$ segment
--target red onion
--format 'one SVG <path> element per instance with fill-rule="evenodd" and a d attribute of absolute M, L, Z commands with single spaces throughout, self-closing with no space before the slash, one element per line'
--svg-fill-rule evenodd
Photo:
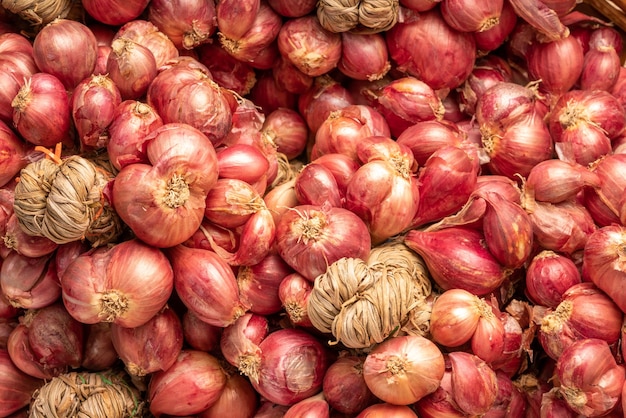
<path fill-rule="evenodd" d="M 536 304 L 548 307 L 555 308 L 562 301 L 563 295 L 570 287 L 582 281 L 580 273 L 575 263 L 571 258 L 553 251 L 543 250 L 532 258 L 526 270 L 525 281 L 525 292 L 529 299 Z"/>
<path fill-rule="evenodd" d="M 225 37 L 233 39 L 239 39 L 251 28 L 261 6 L 260 0 L 247 0 L 243 1 L 229 0 L 225 0 L 217 3 L 216 8 L 216 15 L 219 32 Z"/>
<path fill-rule="evenodd" d="M 134 19 L 121 26 L 115 33 L 110 43 L 119 38 L 122 38 L 130 40 L 147 48 L 154 56 L 157 68 L 167 64 L 167 62 L 178 57 L 179 52 L 173 42 L 150 21 L 138 19 Z"/>
<path fill-rule="evenodd" d="M 363 374 L 363 364 L 366 357 L 362 357 L 351 355 L 344 355 L 335 360 L 328 368 L 324 376 L 323 385 L 323 393 L 326 400 L 333 409 L 343 414 L 353 415 L 358 413 L 375 402 L 376 398 L 369 389 L 365 381 Z"/>
<path fill-rule="evenodd" d="M 228 98 L 229 94 L 213 81 L 209 72 L 200 68 L 175 67 L 161 70 L 150 86 L 147 92 L 147 101 L 163 119 L 164 123 L 185 123 L 199 130 L 208 137 L 214 146 L 219 146 L 231 127 L 233 111 Z"/>
<path fill-rule="evenodd" d="M 67 90 L 71 90 L 80 82 L 91 74 L 95 68 L 97 53 L 97 42 L 95 36 L 88 26 L 78 21 L 67 19 L 57 19 L 45 26 L 37 33 L 33 42 L 33 57 L 40 71 L 53 75 L 58 78 Z"/>
<path fill-rule="evenodd" d="M 202 0 L 151 0 L 147 6 L 148 16 L 148 20 L 158 27 L 160 31 L 169 37 L 178 49 L 192 49 L 203 43 L 208 42 L 211 36 L 216 32 L 217 26 L 215 3 Z"/>
<path fill-rule="evenodd" d="M 494 51 L 503 45 L 509 40 L 512 33 L 517 25 L 518 20 L 518 16 L 509 1 L 504 1 L 502 9 L 498 21 L 491 28 L 484 31 L 473 32 L 473 36 L 475 41 L 477 50 L 483 52 L 490 51 Z"/>
<path fill-rule="evenodd" d="M 162 119 L 150 105 L 136 100 L 126 100 L 119 104 L 115 110 L 112 121 L 108 127 L 109 138 L 106 147 L 110 162 L 117 170 L 121 170 L 124 166 L 135 163 L 148 163 L 145 144 L 146 139 L 150 133 L 163 125 Z"/>
<path fill-rule="evenodd" d="M 414 11 L 421 12 L 427 11 L 433 8 L 438 6 L 441 0 L 399 0 L 400 5 Z"/>
<path fill-rule="evenodd" d="M 237 275 L 237 281 L 241 298 L 249 307 L 250 312 L 262 315 L 270 315 L 279 312 L 282 306 L 278 291 L 280 285 L 284 278 L 294 272 L 281 257 L 275 254 L 269 254 L 258 263 L 250 266 L 240 266 Z"/>
<path fill-rule="evenodd" d="M 394 337 L 383 342 L 368 353 L 363 364 L 363 377 L 368 387 L 374 395 L 385 402 L 397 405 L 408 405 L 435 391 L 439 385 L 445 371 L 444 357 L 439 348 L 431 341 L 424 337 L 407 335 Z"/>
<path fill-rule="evenodd" d="M 332 172 L 327 168 L 320 164 L 309 164 L 302 169 L 297 175 L 294 186 L 297 199 L 300 205 L 321 205 L 326 204 L 333 207 L 343 207 L 343 196 L 340 191 L 336 180 Z"/>
<path fill-rule="evenodd" d="M 626 158 L 621 154 L 611 154 L 603 157 L 590 166 L 591 171 L 598 176 L 600 186 L 595 188 L 588 187 L 583 190 L 583 201 L 585 206 L 589 211 L 594 220 L 598 225 L 603 226 L 620 223 L 620 217 L 623 216 L 623 200 L 621 190 L 626 180 Z"/>
<path fill-rule="evenodd" d="M 412 227 L 418 227 L 441 219 L 458 211 L 466 203 L 476 186 L 480 166 L 478 159 L 459 147 L 453 146 L 442 146 L 429 157 L 421 168 L 418 177 L 420 202 L 416 213 L 411 223 Z"/>
<path fill-rule="evenodd" d="M 255 146 L 246 144 L 237 144 L 223 148 L 217 150 L 217 155 L 219 175 L 219 179 L 229 179 L 238 180 L 252 184 L 260 180 L 267 172 L 269 168 L 269 162 L 267 158 L 259 148 Z M 246 167 L 245 173 L 240 169 Z"/>
<path fill-rule="evenodd" d="M 0 34 L 0 45 L 2 49 L 2 53 L 0 57 L 0 64 L 3 68 L 0 72 L 0 85 L 2 85 L 2 91 L 0 91 L 0 120 L 6 123 L 12 122 L 12 110 L 11 103 L 13 99 L 23 85 L 25 80 L 29 78 L 39 70 L 34 60 L 31 42 L 24 37 L 16 33 Z"/>
<path fill-rule="evenodd" d="M 258 396 L 251 384 L 246 378 L 233 371 L 226 371 L 227 377 L 226 383 L 218 400 L 207 409 L 197 415 L 198 418 L 220 418 L 226 416 L 237 418 L 251 418 L 257 409 L 259 401 Z"/>
<path fill-rule="evenodd" d="M 618 404 L 624 383 L 624 368 L 617 364 L 606 342 L 598 339 L 584 339 L 571 345 L 558 360 L 556 372 L 560 383 L 559 391 L 571 409 L 580 414 L 591 417 L 602 416 L 606 414 Z"/>
<path fill-rule="evenodd" d="M 578 163 L 563 161 L 559 159 L 550 159 L 541 162 L 532 168 L 524 184 L 524 192 L 532 195 L 535 200 L 553 203 L 558 203 L 573 198 L 587 186 L 594 188 L 601 188 L 600 177 L 597 173 Z"/>
<path fill-rule="evenodd" d="M 427 160 L 437 149 L 448 146 L 459 146 L 463 144 L 466 139 L 466 135 L 460 130 L 458 126 L 445 120 L 430 120 L 415 123 L 400 134 L 397 138 L 398 143 L 406 145 L 412 150 L 415 160 L 420 167 L 424 166 Z"/>
<path fill-rule="evenodd" d="M 314 78 L 308 75 L 303 72 L 287 58 L 279 54 L 276 62 L 272 68 L 272 75 L 277 86 L 290 93 L 297 94 L 304 94 L 310 89 L 313 84 Z"/>
<path fill-rule="evenodd" d="M 309 205 L 300 205 L 283 214 L 277 226 L 276 237 L 276 246 L 279 254 L 291 267 L 312 282 L 317 276 L 325 272 L 328 265 L 344 257 L 366 258 L 370 250 L 370 236 L 366 224 L 356 215 L 348 209 Z"/>
<path fill-rule="evenodd" d="M 603 37 L 613 35 L 614 29 L 610 28 L 604 28 L 610 31 L 610 35 L 604 33 L 604 29 L 593 31 L 590 37 L 590 49 L 584 54 L 584 58 L 582 70 L 579 81 L 581 89 L 588 90 L 605 90 L 610 91 L 616 83 L 619 76 L 621 65 L 621 60 L 619 51 Z M 621 49 L 621 37 L 619 37 L 619 44 Z"/>
<path fill-rule="evenodd" d="M 413 164 L 413 156 L 410 150 L 387 137 L 368 137 L 357 144 L 357 152 L 363 164 L 352 176 L 347 184 L 345 208 L 358 215 L 365 223 L 369 229 L 373 244 L 379 243 L 401 232 L 410 226 L 419 208 L 421 199 L 418 182 L 411 171 Z M 375 147 L 383 147 L 384 151 L 389 152 L 389 157 L 383 158 L 378 157 L 366 159 L 364 153 Z"/>
<path fill-rule="evenodd" d="M 336 67 L 341 58 L 342 44 L 341 35 L 324 29 L 315 15 L 308 15 L 300 17 L 289 19 L 283 23 L 277 37 L 277 43 L 280 53 L 287 58 L 302 72 L 313 77 L 321 76 Z"/>
<path fill-rule="evenodd" d="M 609 345 L 613 345 L 619 340 L 623 318 L 623 313 L 610 297 L 590 282 L 574 284 L 564 292 L 561 302 L 553 309 L 548 309 L 541 321 L 541 326 L 539 332 L 539 341 L 547 354 L 556 360 L 562 355 L 563 351 L 575 341 L 586 338 L 596 338 L 606 341 Z M 602 327 L 596 326 L 600 322 L 604 323 Z"/>
<path fill-rule="evenodd" d="M 552 9 L 541 1 L 529 0 L 513 0 L 511 3 L 517 15 L 531 27 L 535 30 L 548 42 L 562 39 L 567 37 L 569 33 L 569 29 L 561 21 L 555 10 Z"/>
<path fill-rule="evenodd" d="M 150 379 L 147 395 L 150 407 L 150 412 L 156 416 L 160 416 L 164 414 L 179 416 L 198 414 L 207 409 L 218 401 L 226 385 L 227 377 L 219 362 L 218 358 L 210 354 L 195 350 L 183 350 L 178 356 L 174 364 L 166 370 L 155 372 Z"/>
<path fill-rule="evenodd" d="M 257 392 L 269 401 L 282 405 L 292 405 L 321 391 L 324 375 L 331 361 L 330 355 L 325 347 L 314 337 L 308 333 L 297 329 L 280 329 L 269 334 L 259 345 L 261 352 L 261 359 L 258 376 L 251 379 L 251 383 Z"/>
<path fill-rule="evenodd" d="M 61 81 L 52 74 L 41 72 L 34 74 L 26 80 L 13 100 L 11 104 L 13 108 L 13 123 L 20 135 L 27 141 L 33 144 L 51 147 L 67 140 L 70 132 L 71 118 L 71 109 L 67 92 Z"/>
<path fill-rule="evenodd" d="M 297 101 L 297 95 L 288 91 L 279 85 L 271 72 L 265 73 L 261 75 L 252 89 L 249 96 L 254 103 L 261 108 L 263 113 L 266 115 L 280 108 L 295 109 Z"/>
<path fill-rule="evenodd" d="M 246 223 L 252 215 L 264 207 L 264 203 L 262 199 L 249 183 L 243 180 L 224 178 L 219 178 L 214 186 L 209 191 L 206 197 L 206 207 L 204 213 L 205 218 L 217 225 L 226 228 L 236 228 Z"/>
<path fill-rule="evenodd" d="M 332 112 L 356 103 L 349 90 L 340 83 L 329 76 L 316 77 L 311 89 L 305 93 L 298 96 L 297 102 L 298 110 L 305 120 L 311 132 L 316 133 L 319 127 L 327 118 Z"/>
<path fill-rule="evenodd" d="M 95 75 L 107 75 L 107 68 L 108 58 L 112 50 L 111 45 L 98 45 L 96 64 L 94 70 L 92 74 Z"/>
<path fill-rule="evenodd" d="M 452 89 L 458 87 L 465 80 L 472 70 L 476 56 L 476 47 L 472 34 L 460 32 L 450 27 L 443 19 L 439 8 L 434 8 L 415 17 L 410 17 L 403 21 L 399 22 L 386 32 L 386 40 L 390 55 L 397 65 L 398 69 L 421 80 L 435 90 L 446 88 Z M 428 55 L 417 52 L 414 45 L 431 45 Z"/>
<path fill-rule="evenodd" d="M 534 80 L 541 80 L 541 87 L 548 92 L 557 96 L 571 89 L 580 77 L 583 67 L 584 55 L 581 46 L 577 40 L 571 36 L 549 42 L 540 43 L 536 42 L 529 47 L 527 58 L 529 75 Z"/>
<path fill-rule="evenodd" d="M 509 125 L 522 116 L 532 113 L 536 106 L 537 93 L 535 89 L 517 84 L 512 81 L 504 81 L 499 83 L 496 83 L 483 92 L 476 104 L 476 120 L 480 128 L 481 132 L 488 131 L 499 131 Z"/>
<path fill-rule="evenodd" d="M 590 235 L 596 231 L 597 227 L 588 210 L 583 205 L 572 200 L 568 200 L 554 204 L 525 199 L 523 206 L 530 216 L 533 222 L 534 238 L 535 242 L 545 249 L 570 254 L 578 250 L 583 249 Z"/>
<path fill-rule="evenodd" d="M 238 369 L 240 373 L 253 379 L 257 379 L 261 358 L 261 351 L 258 345 L 269 335 L 269 326 L 267 318 L 263 316 L 251 313 L 246 313 L 224 329 L 220 341 L 220 346 L 221 352 L 227 362 Z"/>
<path fill-rule="evenodd" d="M 108 128 L 114 118 L 116 109 L 122 101 L 120 90 L 110 77 L 103 75 L 92 75 L 79 82 L 73 92 L 71 101 L 73 121 L 83 150 L 95 148 L 106 148 L 109 138 Z"/>
<path fill-rule="evenodd" d="M 7 341 L 7 350 L 12 361 L 17 368 L 28 375 L 40 379 L 51 379 L 66 371 L 67 368 L 49 369 L 44 367 L 35 356 L 30 346 L 28 331 L 27 327 L 23 324 L 18 324 L 11 332 Z"/>
<path fill-rule="evenodd" d="M 28 257 L 13 251 L 4 259 L 0 267 L 0 287 L 5 298 L 13 307 L 28 309 L 37 309 L 45 307 L 57 301 L 61 295 L 59 279 L 57 275 L 54 257 L 50 254 L 37 257 Z"/>
<path fill-rule="evenodd" d="M 624 290 L 621 283 L 624 273 L 619 262 L 621 255 L 621 247 L 626 239 L 626 230 L 623 226 L 614 224 L 600 228 L 589 236 L 583 255 L 583 269 L 594 284 L 608 295 L 620 308 L 624 312 L 626 312 L 626 297 L 624 297 Z"/>
<path fill-rule="evenodd" d="M 278 152 L 282 153 L 290 160 L 300 156 L 306 147 L 308 136 L 308 128 L 304 119 L 298 112 L 292 109 L 280 108 L 266 115 L 262 128 L 263 134 L 269 137 L 276 146 Z"/>
<path fill-rule="evenodd" d="M 8 353 L 5 349 L 0 349 L 0 415 L 8 417 L 23 408 L 27 407 L 32 399 L 34 392 L 44 384 L 44 381 L 25 374 L 14 365 Z"/>
<path fill-rule="evenodd" d="M 21 169 L 27 165 L 26 155 L 28 148 L 27 144 L 21 139 L 10 129 L 8 125 L 0 120 L 0 155 L 3 155 L 0 158 L 0 187 L 4 186 L 14 179 Z"/>
<path fill-rule="evenodd" d="M 278 13 L 282 16 L 291 18 L 304 16 L 315 10 L 316 4 L 317 2 L 314 0 L 268 0 L 268 4 Z"/>
<path fill-rule="evenodd" d="M 183 347 L 183 336 L 182 325 L 176 313 L 166 305 L 161 311 L 156 314 L 146 323 L 138 327 L 126 328 L 112 323 L 111 330 L 111 337 L 113 345 L 120 358 L 124 362 L 126 369 L 132 376 L 141 377 L 162 370 L 166 370 L 174 364 Z"/>
<path fill-rule="evenodd" d="M 21 320 L 21 324 L 25 329 L 28 341 L 28 346 L 34 360 L 45 370 L 53 375 L 58 375 L 66 372 L 71 368 L 78 368 L 82 364 L 84 344 L 84 325 L 70 316 L 62 303 L 59 302 L 36 310 L 29 310 Z"/>
<path fill-rule="evenodd" d="M 232 56 L 243 62 L 252 63 L 271 45 L 275 42 L 283 23 L 280 16 L 265 2 L 261 2 L 259 6 L 258 11 L 254 13 L 252 21 L 249 28 L 239 37 L 232 38 L 225 34 L 220 27 L 219 37 L 219 41 L 223 48 Z M 239 18 L 244 19 L 245 16 L 238 16 L 237 22 L 231 22 L 232 26 L 246 25 L 246 21 L 240 21 Z M 242 26 L 242 31 L 246 26 Z M 227 26 L 223 29 L 228 29 Z"/>
<path fill-rule="evenodd" d="M 290 321 L 293 325 L 307 327 L 313 327 L 308 315 L 308 299 L 313 287 L 311 282 L 298 273 L 291 273 L 284 277 L 279 286 L 278 291 L 278 295 L 282 305 Z"/>
<path fill-rule="evenodd" d="M 329 153 L 316 158 L 311 163 L 322 165 L 331 171 L 337 183 L 339 190 L 342 195 L 345 195 L 346 190 L 352 176 L 360 167 L 360 162 L 358 162 L 344 154 L 338 153 Z"/>
<path fill-rule="evenodd" d="M 183 123 L 169 123 L 153 131 L 146 140 L 147 145 L 146 154 L 151 164 L 135 163 L 123 167 L 116 177 L 113 186 L 113 203 L 118 214 L 140 239 L 151 245 L 163 248 L 174 246 L 190 238 L 198 230 L 204 215 L 206 193 L 214 186 L 217 179 L 217 159 L 215 151 L 209 139 L 197 129 Z M 164 227 L 155 229 L 154 222 Z"/>
<path fill-rule="evenodd" d="M 417 416 L 415 412 L 410 407 L 402 405 L 395 405 L 387 403 L 377 403 L 366 408 L 359 413 L 355 418 L 383 418 L 392 416 L 396 418 L 416 418 Z"/>
<path fill-rule="evenodd" d="M 291 406 L 286 412 L 284 416 L 286 418 L 330 418 L 330 408 L 328 403 L 324 396 L 321 392 L 317 394 L 300 401 Z"/>
<path fill-rule="evenodd" d="M 449 26 L 461 32 L 482 32 L 490 29 L 498 23 L 503 7 L 504 0 L 473 1 L 461 0 L 443 0 L 440 5 L 442 17 Z"/>
<path fill-rule="evenodd" d="M 213 43 L 206 43 L 197 47 L 199 61 L 207 67 L 211 74 L 213 79 L 221 86 L 234 91 L 239 95 L 244 96 L 248 95 L 257 81 L 255 72 L 252 66 L 230 55 L 221 45 Z"/>
<path fill-rule="evenodd" d="M 359 142 L 368 137 L 391 137 L 389 127 L 383 115 L 371 106 L 363 105 L 349 105 L 338 110 L 332 111 L 329 115 L 321 124 L 315 133 L 315 143 L 311 152 L 311 159 L 314 160 L 327 153 L 342 153 L 358 161 L 357 149 Z"/>
<path fill-rule="evenodd" d="M 183 315 L 182 322 L 184 341 L 194 349 L 207 352 L 219 352 L 219 344 L 223 328 L 218 326 L 211 325 L 203 321 L 192 311 L 187 310 Z"/>
<path fill-rule="evenodd" d="M 487 203 L 486 211 L 483 217 L 483 231 L 485 235 L 485 242 L 488 249 L 501 264 L 507 268 L 516 269 L 525 264 L 533 249 L 534 238 L 533 222 L 529 215 L 519 203 L 512 202 L 495 192 L 480 193 Z"/>
<path fill-rule="evenodd" d="M 236 278 L 231 268 L 223 259 L 213 252 L 208 250 L 190 248 L 179 245 L 168 250 L 174 272 L 174 284 L 178 295 L 185 306 L 203 321 L 215 326 L 227 326 L 233 322 L 249 308 L 240 300 Z"/>
<path fill-rule="evenodd" d="M 495 84 L 502 82 L 512 82 L 512 70 L 509 64 L 502 58 L 493 54 L 489 54 L 477 60 L 471 73 L 461 87 L 457 89 L 460 103 L 461 109 L 468 114 L 473 115 L 476 110 L 476 102 L 484 93 L 487 90 Z"/>
<path fill-rule="evenodd" d="M 172 269 L 165 255 L 158 249 L 136 239 L 119 243 L 109 248 L 102 247 L 80 255 L 68 266 L 61 278 L 62 295 L 66 308 L 73 317 L 86 324 L 101 322 L 110 322 L 130 328 L 143 325 L 162 309 L 172 293 L 174 282 Z"/>
<path fill-rule="evenodd" d="M 91 371 L 103 371 L 113 367 L 119 359 L 118 354 L 113 345 L 111 338 L 111 323 L 102 322 L 94 324 L 86 325 L 85 330 L 86 335 L 85 339 L 83 360 L 80 366 Z"/>
<path fill-rule="evenodd" d="M 145 9 L 150 0 L 133 0 L 129 1 L 115 0 L 84 0 L 83 6 L 89 15 L 98 21 L 112 26 L 122 25 L 139 17 Z"/>
<path fill-rule="evenodd" d="M 379 33 L 367 34 L 356 34 L 349 32 L 341 32 L 341 38 L 342 48 L 341 57 L 338 63 L 338 69 L 347 76 L 357 80 L 378 80 L 385 76 L 391 67 L 388 56 L 387 46 L 383 35 Z"/>
<path fill-rule="evenodd" d="M 498 387 L 496 373 L 485 362 L 474 355 L 461 351 L 448 353 L 451 369 L 451 393 L 454 400 L 460 410 L 469 415 L 483 414 L 489 411 L 492 407 L 496 400 Z"/>
<path fill-rule="evenodd" d="M 405 244 L 423 258 L 435 282 L 443 289 L 460 288 L 480 296 L 487 294 L 499 287 L 511 272 L 505 269 L 483 245 L 484 236 L 482 232 L 465 227 L 453 227 L 430 232 L 412 230 L 407 233 L 404 239 Z"/>
<path fill-rule="evenodd" d="M 108 57 L 107 66 L 107 72 L 118 88 L 124 100 L 142 98 L 157 75 L 157 67 L 155 58 L 151 51 L 146 47 L 128 38 L 121 37 L 114 40 L 111 46 L 112 50 Z"/>

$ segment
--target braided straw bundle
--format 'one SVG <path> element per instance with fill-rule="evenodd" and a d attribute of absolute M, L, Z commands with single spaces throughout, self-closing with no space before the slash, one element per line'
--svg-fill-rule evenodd
<path fill-rule="evenodd" d="M 34 393 L 34 399 L 30 406 L 29 418 L 114 418 L 141 417 L 147 415 L 144 409 L 144 403 L 139 397 L 139 391 L 128 384 L 122 372 L 92 373 L 83 373 L 71 372 L 54 378 Z"/>
<path fill-rule="evenodd" d="M 317 13 L 318 19 L 323 27 L 332 32 L 338 33 L 350 31 L 357 33 L 375 33 L 385 31 L 394 26 L 398 19 L 399 11 L 399 0 L 319 0 L 317 8 Z"/>
<path fill-rule="evenodd" d="M 29 26 L 25 31 L 27 35 L 34 35 L 42 28 L 49 23 L 58 18 L 63 19 L 82 20 L 84 13 L 81 1 L 77 0 L 2 0 L 1 4 L 3 8 L 19 17 L 25 24 Z"/>
<path fill-rule="evenodd" d="M 67 243 L 85 238 L 95 246 L 113 242 L 122 232 L 122 223 L 118 216 L 104 198 L 103 190 L 113 175 L 90 160 L 77 155 L 73 155 L 62 160 L 56 155 L 52 154 L 52 158 L 46 158 L 31 163 L 21 170 L 19 181 L 15 188 L 14 211 L 23 230 L 29 235 L 46 237 L 58 244 Z"/>
<path fill-rule="evenodd" d="M 332 333 L 336 340 L 349 348 L 366 348 L 383 341 L 393 333 L 408 326 L 407 332 L 427 334 L 430 315 L 424 313 L 429 311 L 426 300 L 432 291 L 430 277 L 422 259 L 400 242 L 389 242 L 373 249 L 367 261 L 354 258 L 343 258 L 330 265 L 325 273 L 316 278 L 308 303 L 308 315 L 314 326 L 321 332 Z"/>

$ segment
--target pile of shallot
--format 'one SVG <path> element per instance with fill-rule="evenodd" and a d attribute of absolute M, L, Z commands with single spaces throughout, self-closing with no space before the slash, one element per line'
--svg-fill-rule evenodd
<path fill-rule="evenodd" d="M 626 68 L 623 64 L 623 34 L 601 15 L 573 0 L 404 0 L 347 2 L 303 0 L 81 0 L 79 18 L 59 18 L 35 28 L 6 1 L 0 13 L 0 417 L 27 417 L 34 394 L 50 379 L 75 371 L 122 371 L 155 417 L 318 418 L 423 417 L 545 418 L 556 417 L 623 417 L 626 410 Z"/>

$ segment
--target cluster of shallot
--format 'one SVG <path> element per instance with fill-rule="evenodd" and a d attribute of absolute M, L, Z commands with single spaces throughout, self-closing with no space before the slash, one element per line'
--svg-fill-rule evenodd
<path fill-rule="evenodd" d="M 561 417 L 622 417 L 626 411 L 626 286 L 626 145 L 626 79 L 621 32 L 603 17 L 571 0 L 394 0 L 379 9 L 362 0 L 359 11 L 375 10 L 380 16 L 361 15 L 359 24 L 330 19 L 351 14 L 343 6 L 309 0 L 81 0 L 83 21 L 59 17 L 29 36 L 8 5 L 0 7 L 0 377 L 0 417 L 28 416 L 32 395 L 48 381 L 71 371 L 123 370 L 156 417 L 308 418 L 443 417 L 528 418 Z M 387 338 L 366 348 L 351 348 L 310 320 L 336 307 L 311 305 L 334 299 L 350 304 L 365 299 L 380 312 L 397 309 L 392 293 L 372 296 L 372 283 L 417 268 L 392 255 L 355 286 L 343 282 L 332 296 L 310 298 L 329 266 L 345 260 L 367 260 L 372 250 L 388 243 L 401 244 L 424 263 L 433 290 L 422 301 L 403 301 L 406 314 L 375 317 L 356 308 L 336 326 L 355 326 L 343 331 L 370 341 L 359 324 L 373 320 L 372 329 L 395 329 Z M 97 162 L 111 177 L 80 204 L 112 209 L 123 223 L 115 241 L 98 244 L 98 228 L 72 243 L 58 239 L 50 216 L 37 236 L 23 228 L 27 214 L 53 207 L 67 225 L 76 213 L 62 211 L 72 198 L 64 189 L 80 187 L 70 169 L 60 170 L 54 182 L 38 181 L 41 199 L 19 187 L 22 171 L 45 158 L 55 165 L 76 154 Z M 379 17 L 380 25 L 363 25 L 364 20 Z M 384 323 L 399 316 L 401 325 Z"/>

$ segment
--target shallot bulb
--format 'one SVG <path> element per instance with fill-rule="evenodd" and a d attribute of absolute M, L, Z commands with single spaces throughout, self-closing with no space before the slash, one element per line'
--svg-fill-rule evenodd
<path fill-rule="evenodd" d="M 99 22 L 109 25 L 122 25 L 131 21 L 139 17 L 148 5 L 149 0 L 84 0 L 82 4 L 88 14 Z"/>
<path fill-rule="evenodd" d="M 583 49 L 577 39 L 572 36 L 568 36 L 563 38 L 547 42 L 535 42 L 529 47 L 527 56 L 528 64 L 528 70 L 530 77 L 534 80 L 540 80 L 541 86 L 546 91 L 558 97 L 559 95 L 568 91 L 576 84 L 582 72 L 584 59 Z"/>
<path fill-rule="evenodd" d="M 458 31 L 465 32 L 482 32 L 488 30 L 498 23 L 503 6 L 504 1 L 498 0 L 481 1 L 477 2 L 461 0 L 443 0 L 440 6 L 443 17 L 447 24 Z"/>
<path fill-rule="evenodd" d="M 215 3 L 202 0 L 152 0 L 147 4 L 148 20 L 156 26 L 170 39 L 179 50 L 190 50 L 208 41 L 217 29 L 217 24 Z"/>

